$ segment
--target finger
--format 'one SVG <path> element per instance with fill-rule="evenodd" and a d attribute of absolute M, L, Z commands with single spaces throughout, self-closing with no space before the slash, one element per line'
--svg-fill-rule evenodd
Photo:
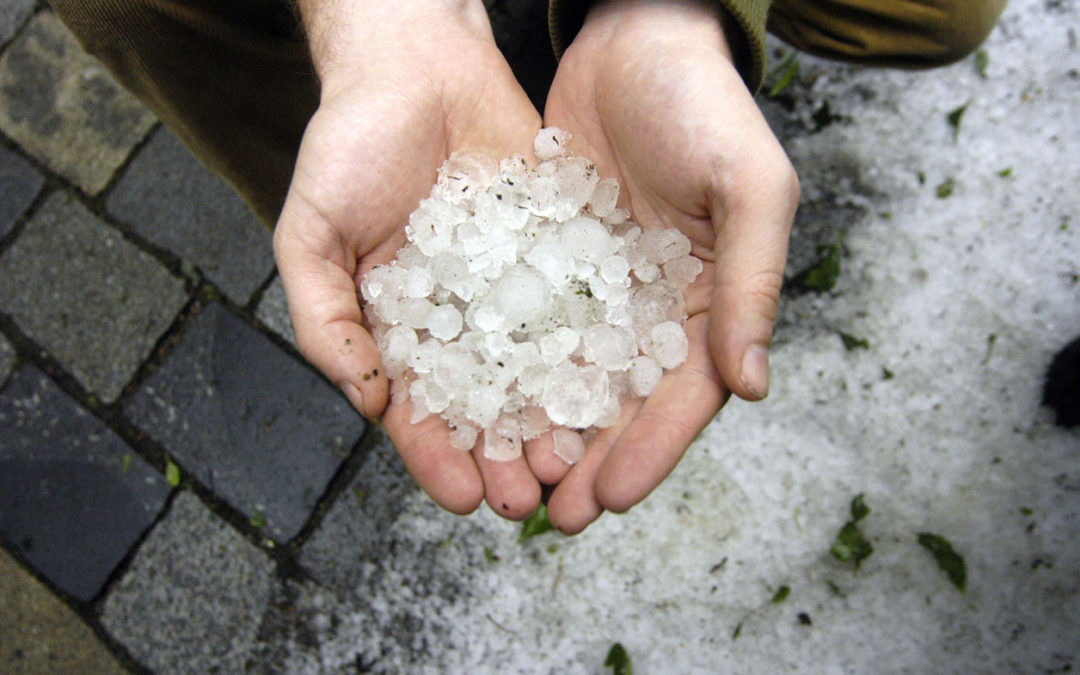
<path fill-rule="evenodd" d="M 274 251 L 284 287 L 298 347 L 305 358 L 345 392 L 353 406 L 367 417 L 376 417 L 382 414 L 388 400 L 389 384 L 381 365 L 381 357 L 373 338 L 361 325 L 362 318 L 354 279 L 355 263 L 345 242 L 325 224 L 314 210 L 305 207 L 295 198 L 285 208 L 274 233 Z"/>
<path fill-rule="evenodd" d="M 706 341 L 706 315 L 695 315 L 684 324 L 691 345 L 687 360 L 679 367 L 665 374 L 658 386 L 642 404 L 625 430 L 621 433 L 599 469 L 596 479 L 596 497 L 599 504 L 612 512 L 623 512 L 642 500 L 669 475 L 699 432 L 709 423 L 729 396 L 711 360 Z"/>
<path fill-rule="evenodd" d="M 390 438 L 394 443 L 409 473 L 421 488 L 441 507 L 455 514 L 464 515 L 475 511 L 484 498 L 484 481 L 471 454 L 453 448 L 450 441 L 450 431 L 446 422 L 436 415 L 431 415 L 417 424 L 411 424 L 412 404 L 403 396 L 403 400 L 395 400 L 387 407 L 383 420 Z"/>
<path fill-rule="evenodd" d="M 738 396 L 748 400 L 758 400 L 767 396 L 769 387 L 768 349 L 776 315 L 786 259 L 788 238 L 798 201 L 798 183 L 793 169 L 774 139 L 769 138 L 772 151 L 764 153 L 746 166 L 741 167 L 738 175 L 714 187 L 712 214 L 717 233 L 712 294 L 710 309 L 709 341 L 713 359 L 725 385 Z"/>
<path fill-rule="evenodd" d="M 642 403 L 642 399 L 632 399 L 624 402 L 619 419 L 613 427 L 600 430 L 587 446 L 585 456 L 573 466 L 563 479 L 555 488 L 547 502 L 549 521 L 562 533 L 568 535 L 577 534 L 600 517 L 605 510 L 596 493 L 596 478 L 615 441 L 621 436 L 634 417 Z"/>
<path fill-rule="evenodd" d="M 551 485 L 559 483 L 566 475 L 572 465 L 555 454 L 553 428 L 540 436 L 525 443 L 524 448 L 524 455 L 533 474 L 542 484 Z"/>
<path fill-rule="evenodd" d="M 539 482 L 531 471 L 523 455 L 511 461 L 500 461 L 491 459 L 486 456 L 484 450 L 485 441 L 482 436 L 472 453 L 476 464 L 483 479 L 486 500 L 489 506 L 496 514 L 511 520 L 523 520 L 535 511 L 540 502 L 541 491 Z"/>

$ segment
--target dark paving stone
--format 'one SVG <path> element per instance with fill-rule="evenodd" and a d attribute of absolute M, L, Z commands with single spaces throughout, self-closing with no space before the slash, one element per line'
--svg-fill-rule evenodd
<path fill-rule="evenodd" d="M 260 620 L 276 584 L 273 562 L 206 508 L 194 495 L 183 491 L 173 503 L 168 514 L 146 538 L 122 579 L 112 588 L 104 604 L 101 622 L 106 631 L 144 665 L 159 673 L 242 673 L 255 643 Z"/>
<path fill-rule="evenodd" d="M 74 37 L 52 12 L 43 11 L 31 20 L 0 56 L 0 128 L 30 154 L 92 195 L 100 193 L 117 169 L 154 124 L 155 118 L 133 96 L 122 89 L 98 61 L 83 51 Z"/>
<path fill-rule="evenodd" d="M 282 351 L 272 341 L 217 304 L 208 306 L 198 315 L 167 362 L 148 379 L 124 408 L 132 421 L 165 446 L 183 468 L 250 518 L 262 514 L 267 522 L 267 533 L 281 543 L 297 534 L 341 462 L 362 434 L 366 425 L 341 394 L 318 375 Z"/>
<path fill-rule="evenodd" d="M 39 174 L 23 159 L 7 149 L 0 147 L 0 237 L 7 233 L 11 226 L 23 213 L 37 195 L 44 183 L 44 178 Z M 2 17 L 0 17 L 0 25 L 2 25 Z"/>
<path fill-rule="evenodd" d="M 0 548 L 0 672 L 23 675 L 55 675 L 59 673 L 84 673 L 98 675 L 122 675 L 126 672 L 83 621 L 4 551 Z"/>
<path fill-rule="evenodd" d="M 196 266 L 234 302 L 243 305 L 272 270 L 274 263 L 270 231 L 260 223 L 242 199 L 222 180 L 203 167 L 171 132 L 161 128 L 130 164 L 105 204 L 109 212 L 129 225 L 142 236 L 156 244 L 172 251 Z"/>
<path fill-rule="evenodd" d="M 42 373 L 29 366 L 17 372 L 0 396 L 0 532 L 42 575 L 79 600 L 88 601 L 98 593 L 115 567 L 158 514 L 170 489 L 160 474 L 144 462 L 107 427 L 66 395 Z"/>
<path fill-rule="evenodd" d="M 296 347 L 295 333 L 292 326 L 283 285 L 279 275 L 266 289 L 260 301 L 256 311 L 256 318 L 275 333 Z"/>
<path fill-rule="evenodd" d="M 16 352 L 10 342 L 2 335 L 0 335 L 0 387 L 10 373 L 16 359 Z"/>
<path fill-rule="evenodd" d="M 14 36 L 17 29 L 30 17 L 33 12 L 35 0 L 0 0 L 0 46 L 6 43 Z"/>
<path fill-rule="evenodd" d="M 181 279 L 175 277 L 149 255 L 124 240 L 116 231 L 100 222 L 66 192 L 56 192 L 44 202 L 0 261 L 0 311 L 9 313 L 22 330 L 58 360 L 82 385 L 108 403 L 115 400 L 188 299 Z"/>

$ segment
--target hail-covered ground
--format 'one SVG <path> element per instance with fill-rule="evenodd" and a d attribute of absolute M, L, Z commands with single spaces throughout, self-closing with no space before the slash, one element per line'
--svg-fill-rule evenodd
<path fill-rule="evenodd" d="M 381 672 L 599 673 L 614 642 L 623 645 L 636 673 L 929 673 L 1064 672 L 1080 665 L 1080 430 L 1056 428 L 1040 400 L 1043 376 L 1053 354 L 1080 333 L 1080 9 L 1074 1 L 1014 0 L 978 56 L 937 71 L 918 73 L 861 69 L 800 57 L 798 77 L 762 105 L 801 175 L 803 194 L 772 358 L 772 394 L 761 404 L 732 401 L 692 446 L 677 470 L 649 499 L 625 515 L 606 515 L 581 535 L 570 539 L 551 532 L 519 541 L 520 527 L 483 510 L 465 519 L 443 513 L 409 483 L 385 447 L 370 458 L 357 480 L 367 492 L 346 493 L 324 522 L 340 541 L 309 540 L 302 562 L 334 582 L 297 600 L 320 618 L 283 658 L 281 667 L 292 672 L 355 672 L 357 665 Z M 355 532 L 356 542 L 340 542 L 342 532 Z M 870 513 L 851 507 L 858 494 Z"/>

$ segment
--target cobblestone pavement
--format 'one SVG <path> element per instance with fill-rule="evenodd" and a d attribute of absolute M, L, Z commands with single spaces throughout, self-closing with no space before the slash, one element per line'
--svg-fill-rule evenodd
<path fill-rule="evenodd" d="M 384 445 L 335 388 L 304 362 L 295 349 L 267 231 L 228 186 L 202 168 L 167 130 L 87 54 L 46 6 L 34 0 L 0 0 L 0 544 L 0 673 L 234 672 L 269 669 L 276 629 L 268 618 L 281 614 L 282 597 L 313 581 L 297 562 L 302 548 L 374 443 Z"/>

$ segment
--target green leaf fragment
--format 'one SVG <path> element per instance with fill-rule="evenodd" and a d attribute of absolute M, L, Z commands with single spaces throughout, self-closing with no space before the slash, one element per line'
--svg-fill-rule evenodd
<path fill-rule="evenodd" d="M 1020 514 L 1026 516 L 1030 516 L 1034 514 L 1034 510 L 1029 507 L 1023 506 L 1019 508 Z"/>
<path fill-rule="evenodd" d="M 858 349 L 869 349 L 869 342 L 865 339 L 861 339 L 841 331 L 838 331 L 844 346 L 847 351 L 852 351 Z"/>
<path fill-rule="evenodd" d="M 800 65 L 795 52 L 791 51 L 784 59 L 770 74 L 770 76 L 776 76 L 775 80 L 767 93 L 768 98 L 774 98 L 788 88 L 795 79 L 799 73 Z"/>
<path fill-rule="evenodd" d="M 181 475 L 179 467 L 169 458 L 166 458 L 166 465 L 165 474 L 168 484 L 173 487 L 177 487 L 180 483 L 181 479 Z"/>
<path fill-rule="evenodd" d="M 870 513 L 869 507 L 865 505 L 864 497 L 864 493 L 860 493 L 853 498 L 851 502 L 850 509 L 853 521 L 856 522 L 860 521 Z"/>
<path fill-rule="evenodd" d="M 484 547 L 483 551 L 486 562 L 490 563 L 497 562 L 499 558 L 491 547 Z"/>
<path fill-rule="evenodd" d="M 894 378 L 894 372 L 888 368 L 882 365 L 882 376 L 883 380 L 890 380 Z"/>
<path fill-rule="evenodd" d="M 789 597 L 791 590 L 788 585 L 781 585 L 774 594 L 771 600 L 772 604 L 779 604 L 785 601 Z"/>
<path fill-rule="evenodd" d="M 974 56 L 974 66 L 976 71 L 980 76 L 985 78 L 988 65 L 989 65 L 989 57 L 987 51 L 984 49 L 978 49 Z"/>
<path fill-rule="evenodd" d="M 1011 166 L 1000 170 L 997 173 L 998 176 L 1002 178 L 1008 178 L 1013 173 L 1013 169 Z"/>
<path fill-rule="evenodd" d="M 830 553 L 838 560 L 842 562 L 853 561 L 857 570 L 861 563 L 873 553 L 873 548 L 853 521 L 849 521 L 842 527 L 830 549 Z"/>
<path fill-rule="evenodd" d="M 604 661 L 604 666 L 613 669 L 613 675 L 632 675 L 633 669 L 630 658 L 626 650 L 620 643 L 616 642 L 611 647 Z"/>
<path fill-rule="evenodd" d="M 523 521 L 519 541 L 523 541 L 529 538 L 554 530 L 554 526 L 550 522 L 547 510 L 545 506 L 541 504 L 534 513 Z"/>
<path fill-rule="evenodd" d="M 842 245 L 839 240 L 833 245 L 820 247 L 818 253 L 822 256 L 814 266 L 799 273 L 793 280 L 793 284 L 802 289 L 823 292 L 829 291 L 835 287 L 841 268 Z"/>
<path fill-rule="evenodd" d="M 955 185 L 954 179 L 951 177 L 940 183 L 936 188 L 936 196 L 940 199 L 946 198 L 952 195 Z"/>
<path fill-rule="evenodd" d="M 959 107 L 953 110 L 947 114 L 947 120 L 949 124 L 953 129 L 954 137 L 958 136 L 962 118 L 971 101 L 969 100 Z"/>
<path fill-rule="evenodd" d="M 122 459 L 122 473 L 126 474 L 129 472 L 131 464 L 131 454 L 125 454 Z"/>
<path fill-rule="evenodd" d="M 940 536 L 932 533 L 923 532 L 918 534 L 918 543 L 931 553 L 939 566 L 946 574 L 951 582 L 962 592 L 966 590 L 966 565 L 963 557 L 958 554 L 947 540 Z"/>
<path fill-rule="evenodd" d="M 250 525 L 254 528 L 262 530 L 267 527 L 268 521 L 265 514 L 260 510 L 255 510 L 250 519 Z"/>
<path fill-rule="evenodd" d="M 737 639 L 740 635 L 744 622 L 745 621 L 740 621 L 736 626 L 733 631 L 732 638 L 733 641 Z"/>

